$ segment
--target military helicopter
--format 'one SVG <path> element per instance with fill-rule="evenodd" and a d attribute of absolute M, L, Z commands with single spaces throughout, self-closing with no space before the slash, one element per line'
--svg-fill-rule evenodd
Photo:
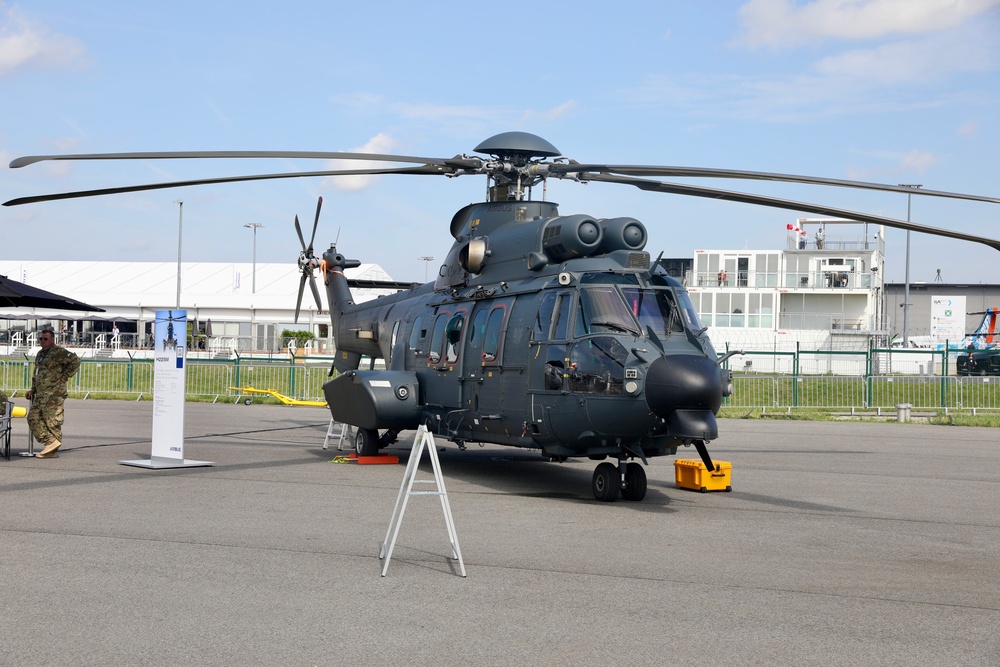
<path fill-rule="evenodd" d="M 712 345 L 683 284 L 667 275 L 645 249 L 648 231 L 632 217 L 598 218 L 583 214 L 561 215 L 556 203 L 532 198 L 533 189 L 550 178 L 622 184 L 649 191 L 727 200 L 848 219 L 986 244 L 1000 251 L 1000 241 L 921 224 L 808 203 L 657 180 L 649 177 L 691 177 L 778 181 L 875 190 L 999 203 L 997 198 L 827 178 L 725 169 L 630 165 L 585 164 L 570 160 L 545 139 L 525 132 L 505 132 L 481 142 L 471 155 L 440 158 L 354 153 L 304 152 L 179 152 L 37 156 L 14 159 L 12 169 L 47 160 L 222 158 L 309 158 L 401 163 L 415 165 L 241 176 L 131 186 L 26 197 L 5 202 L 9 205 L 203 184 L 299 177 L 378 174 L 465 176 L 486 175 L 487 200 L 459 208 L 449 224 L 454 242 L 433 283 L 409 285 L 392 295 L 362 303 L 354 302 L 344 270 L 361 265 L 332 245 L 318 257 L 312 249 L 323 199 L 318 202 L 311 240 L 307 244 L 296 216 L 295 227 L 301 244 L 299 306 L 307 283 L 322 310 L 314 272 L 323 276 L 337 351 L 333 368 L 338 374 L 323 387 L 334 420 L 357 427 L 355 446 L 358 455 L 371 455 L 395 441 L 400 432 L 422 426 L 464 448 L 469 441 L 535 449 L 556 462 L 579 456 L 601 461 L 593 472 L 592 493 L 600 501 L 644 499 L 648 458 L 675 454 L 680 446 L 694 446 L 708 469 L 715 469 L 706 445 L 719 436 L 716 416 L 724 398 L 732 393 L 731 375 Z M 384 359 L 385 370 L 374 369 L 374 360 Z M 362 356 L 373 362 L 362 370 Z"/>

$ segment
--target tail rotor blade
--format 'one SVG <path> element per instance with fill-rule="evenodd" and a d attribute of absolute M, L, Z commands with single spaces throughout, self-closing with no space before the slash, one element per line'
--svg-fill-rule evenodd
<path fill-rule="evenodd" d="M 298 217 L 296 214 L 294 221 L 295 228 L 303 250 L 306 251 L 306 245 L 302 233 Z"/>
<path fill-rule="evenodd" d="M 307 252 L 312 252 L 313 248 L 314 240 L 318 225 L 318 222 L 323 201 L 323 198 L 320 196 L 318 200 L 312 233 L 308 247 Z"/>
<path fill-rule="evenodd" d="M 308 275 L 304 272 L 301 276 L 298 292 L 295 314 L 294 322 L 297 323 L 299 315 L 302 299 L 304 293 L 305 283 Z"/>
<path fill-rule="evenodd" d="M 323 307 L 320 295 L 314 275 L 310 271 L 309 278 L 310 286 L 317 305 L 318 310 L 322 311 Z M 300 300 L 301 298 L 301 292 L 300 294 Z"/>

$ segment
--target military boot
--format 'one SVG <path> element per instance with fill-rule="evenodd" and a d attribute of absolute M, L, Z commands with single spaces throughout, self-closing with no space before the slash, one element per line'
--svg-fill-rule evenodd
<path fill-rule="evenodd" d="M 53 440 L 49 445 L 45 446 L 43 450 L 35 455 L 38 458 L 54 458 L 58 456 L 56 452 L 62 444 L 59 440 Z"/>

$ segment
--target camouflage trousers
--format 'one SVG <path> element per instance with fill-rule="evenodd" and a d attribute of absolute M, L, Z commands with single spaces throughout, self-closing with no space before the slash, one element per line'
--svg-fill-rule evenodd
<path fill-rule="evenodd" d="M 33 401 L 27 415 L 29 428 L 35 440 L 44 447 L 55 441 L 62 442 L 62 426 L 64 422 L 64 406 L 65 398 L 60 396 L 52 396 L 44 399 L 37 397 Z"/>

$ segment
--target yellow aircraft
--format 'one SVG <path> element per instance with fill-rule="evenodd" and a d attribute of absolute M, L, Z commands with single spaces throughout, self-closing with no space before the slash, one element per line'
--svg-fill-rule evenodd
<path fill-rule="evenodd" d="M 237 391 L 241 394 L 265 394 L 270 395 L 277 399 L 284 405 L 303 406 L 326 407 L 328 405 L 326 401 L 318 401 L 297 399 L 283 395 L 274 390 L 269 389 L 265 390 L 248 387 L 229 387 L 230 390 Z M 243 402 L 249 406 L 252 402 L 252 398 L 247 398 Z"/>

